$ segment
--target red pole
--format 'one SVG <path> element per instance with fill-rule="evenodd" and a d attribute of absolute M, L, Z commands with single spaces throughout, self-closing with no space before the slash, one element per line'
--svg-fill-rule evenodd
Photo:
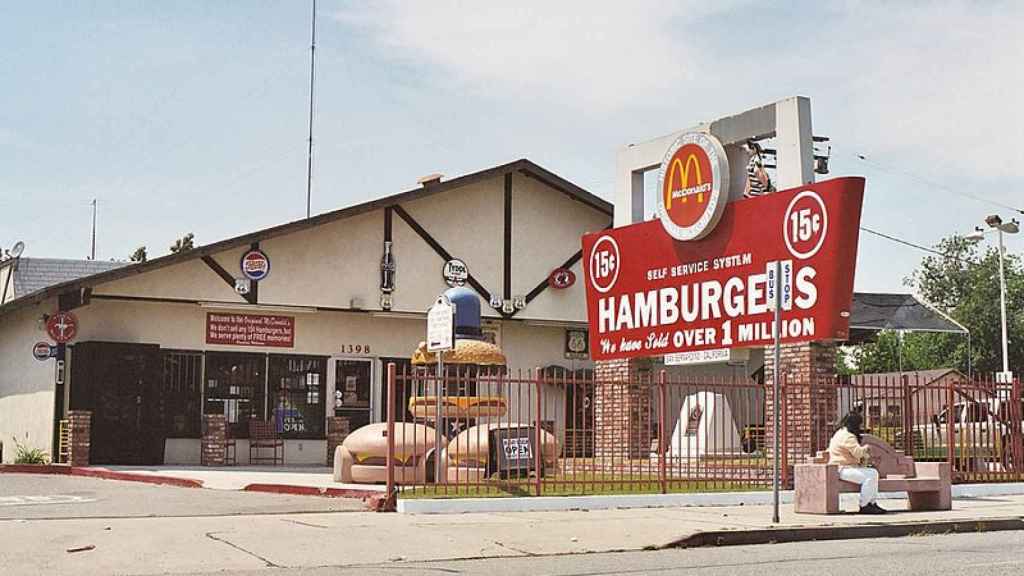
<path fill-rule="evenodd" d="M 536 495 L 540 496 L 542 492 L 542 468 L 543 464 L 542 453 L 543 448 L 542 441 L 543 435 L 541 426 L 542 420 L 542 405 L 541 398 L 543 382 L 543 378 L 542 369 L 538 367 L 536 370 L 536 389 L 535 412 L 535 437 L 534 460 L 536 481 L 535 486 Z"/>
<path fill-rule="evenodd" d="M 386 490 L 389 507 L 392 502 L 396 503 L 397 497 L 395 490 L 395 451 L 394 432 L 395 416 L 394 412 L 396 385 L 396 367 L 395 363 L 389 363 L 387 367 L 388 404 L 387 407 L 387 445 L 386 468 Z"/>
<path fill-rule="evenodd" d="M 952 472 L 955 480 L 956 473 L 954 466 L 954 452 L 955 440 L 954 425 L 956 418 L 954 411 L 954 386 L 953 379 L 947 379 L 947 402 L 946 417 L 947 439 L 947 460 L 951 467 Z"/>
<path fill-rule="evenodd" d="M 666 404 L 667 400 L 666 379 L 666 370 L 662 369 L 659 374 L 658 389 L 659 387 L 658 421 L 659 447 L 658 445 L 659 457 L 659 468 L 658 472 L 661 494 L 667 493 L 667 485 L 666 462 L 667 455 L 666 442 Z"/>
<path fill-rule="evenodd" d="M 902 393 L 903 425 L 904 454 L 912 458 L 914 454 L 913 419 L 913 404 L 909 384 L 909 378 L 906 374 L 901 377 L 902 383 Z"/>

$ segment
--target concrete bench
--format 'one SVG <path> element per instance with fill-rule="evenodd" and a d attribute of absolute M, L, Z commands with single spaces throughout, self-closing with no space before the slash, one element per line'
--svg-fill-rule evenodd
<path fill-rule="evenodd" d="M 905 492 L 909 495 L 910 510 L 951 510 L 951 469 L 947 462 L 917 463 L 877 437 L 864 433 L 862 442 L 871 447 L 871 463 L 879 472 L 879 492 Z M 860 493 L 859 484 L 840 480 L 838 465 L 828 464 L 828 453 L 824 450 L 807 459 L 807 463 L 795 465 L 795 511 L 799 513 L 826 514 L 840 513 L 839 493 Z"/>

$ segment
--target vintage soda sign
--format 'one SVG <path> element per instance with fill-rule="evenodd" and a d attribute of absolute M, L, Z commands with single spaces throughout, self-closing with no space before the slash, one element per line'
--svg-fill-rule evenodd
<path fill-rule="evenodd" d="M 727 203 L 713 229 L 700 239 L 681 241 L 671 236 L 661 221 L 654 220 L 583 236 L 583 247 L 591 357 L 598 360 L 661 355 L 672 353 L 763 346 L 773 342 L 773 320 L 776 289 L 781 295 L 781 343 L 847 338 L 864 183 L 864 178 L 851 177 L 834 179 L 758 197 Z M 781 264 L 781 277 L 775 277 L 776 261 Z"/>

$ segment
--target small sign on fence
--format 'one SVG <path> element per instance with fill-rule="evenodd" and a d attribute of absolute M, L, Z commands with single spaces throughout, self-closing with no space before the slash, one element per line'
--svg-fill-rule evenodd
<path fill-rule="evenodd" d="M 534 427 L 522 426 L 518 427 L 503 427 L 490 430 L 491 469 L 496 471 L 503 477 L 511 475 L 529 474 L 535 467 L 533 440 L 536 434 Z"/>

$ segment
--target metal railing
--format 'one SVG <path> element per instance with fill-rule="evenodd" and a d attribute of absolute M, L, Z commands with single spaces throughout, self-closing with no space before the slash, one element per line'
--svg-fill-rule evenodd
<path fill-rule="evenodd" d="M 387 466 L 388 485 L 404 496 L 556 495 L 770 489 L 775 455 L 769 446 L 774 433 L 769 387 L 747 378 L 673 377 L 665 372 L 632 374 L 628 380 L 594 378 L 588 374 L 536 370 L 522 371 L 470 366 L 449 366 L 443 377 L 436 376 L 433 367 L 398 370 L 390 364 L 387 381 L 387 458 L 364 457 L 356 466 Z M 864 412 L 866 428 L 919 461 L 951 461 L 957 482 L 1024 480 L 1020 384 L 998 385 L 989 381 L 969 381 L 955 374 L 932 382 L 917 374 L 810 380 L 783 379 L 779 416 L 781 482 L 791 488 L 792 466 L 826 447 L 843 414 L 854 409 Z"/>

